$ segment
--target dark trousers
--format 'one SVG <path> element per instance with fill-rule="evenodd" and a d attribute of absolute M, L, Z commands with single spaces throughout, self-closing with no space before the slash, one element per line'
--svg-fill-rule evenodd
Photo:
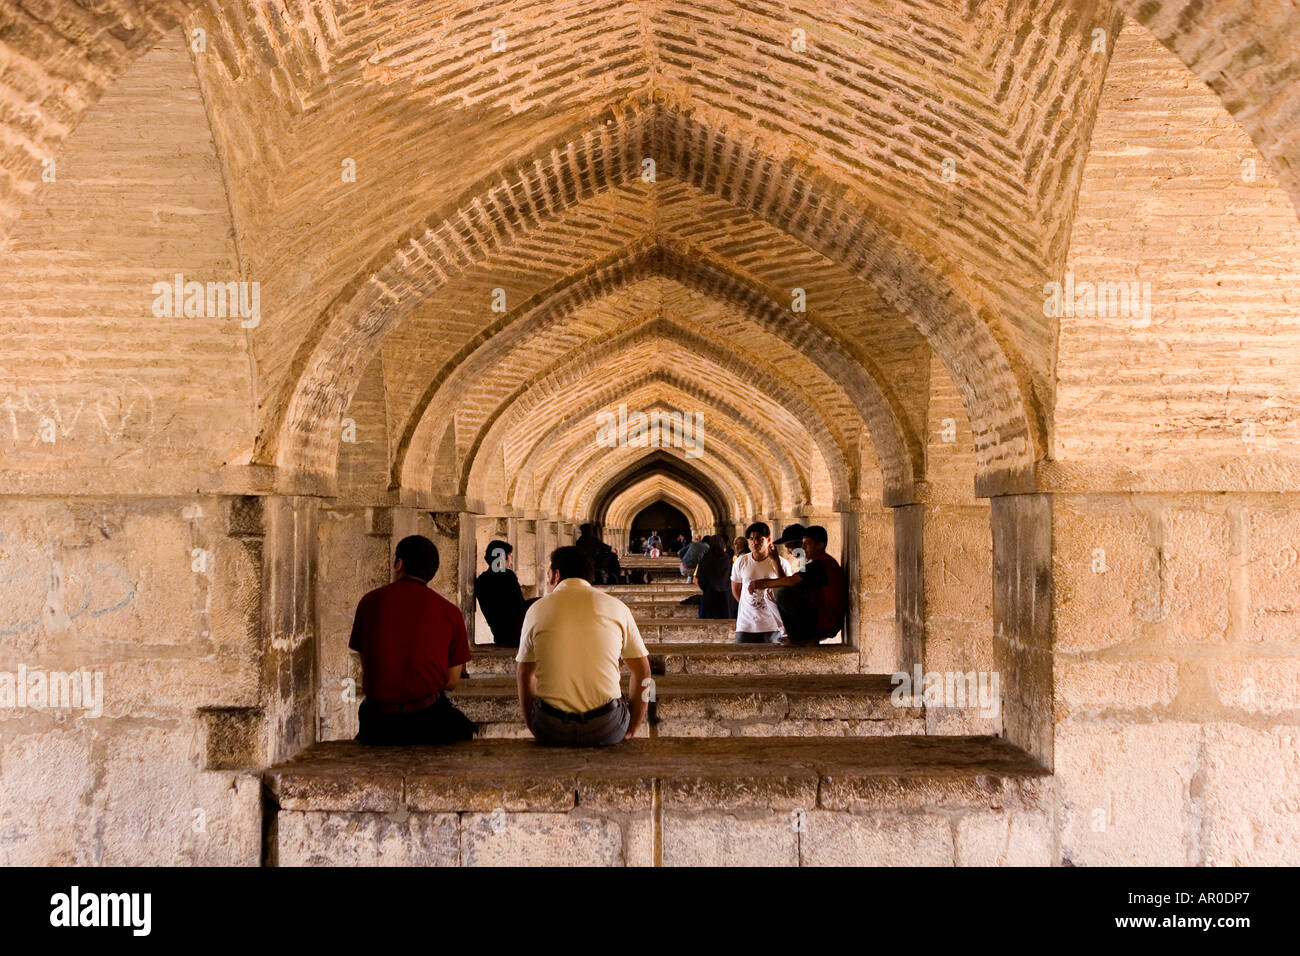
<path fill-rule="evenodd" d="M 737 631 L 735 634 L 735 644 L 767 644 L 774 643 L 779 635 L 779 631 L 761 632 L 743 632 Z"/>
<path fill-rule="evenodd" d="M 699 612 L 699 617 L 703 619 L 723 619 L 733 615 L 728 615 L 728 608 L 727 593 L 721 590 L 713 589 L 702 589 L 700 597 Z"/>
<path fill-rule="evenodd" d="M 608 712 L 586 720 L 576 720 L 573 715 L 561 716 L 539 699 L 534 700 L 529 719 L 530 729 L 538 743 L 549 746 L 582 747 L 598 747 L 615 745 L 622 741 L 630 724 L 630 709 L 626 700 L 618 698 Z"/>
<path fill-rule="evenodd" d="M 787 639 L 794 644 L 817 643 L 820 638 L 818 631 L 817 610 L 811 599 L 808 588 L 799 585 L 776 588 L 774 598 L 784 626 Z"/>
<path fill-rule="evenodd" d="M 355 739 L 360 743 L 374 745 L 398 745 L 443 744 L 473 739 L 478 726 L 452 704 L 446 695 L 442 694 L 436 702 L 423 710 L 403 713 L 383 713 L 368 699 L 362 701 L 359 710 L 360 731 Z"/>
<path fill-rule="evenodd" d="M 493 635 L 493 646 L 517 648 L 520 644 L 523 618 L 527 611 L 539 598 L 534 597 L 526 600 L 519 618 L 507 626 L 503 624 L 499 632 L 489 621 L 489 628 Z"/>

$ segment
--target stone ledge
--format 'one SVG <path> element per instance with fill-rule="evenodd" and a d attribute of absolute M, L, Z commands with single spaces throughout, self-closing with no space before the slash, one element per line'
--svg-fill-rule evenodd
<path fill-rule="evenodd" d="M 1034 804 L 1046 785 L 1046 770 L 1017 748 L 998 738 L 897 736 L 874 738 L 665 738 L 637 740 L 606 750 L 546 748 L 521 740 L 479 740 L 441 748 L 367 748 L 352 742 L 319 743 L 288 762 L 265 771 L 266 792 L 283 810 L 391 812 L 407 809 L 425 812 L 556 811 L 591 808 L 615 811 L 651 809 L 655 782 L 659 783 L 664 806 L 679 809 L 763 808 L 784 810 L 925 807 L 997 807 L 1012 803 Z"/>

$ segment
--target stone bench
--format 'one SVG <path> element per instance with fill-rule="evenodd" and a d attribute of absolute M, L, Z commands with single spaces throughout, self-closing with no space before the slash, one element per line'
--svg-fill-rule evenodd
<path fill-rule="evenodd" d="M 600 750 L 544 748 L 527 741 L 481 740 L 446 747 L 366 748 L 351 742 L 320 743 L 264 774 L 268 821 L 268 862 L 281 865 L 722 865 L 946 865 L 1049 864 L 1054 856 L 1049 809 L 1051 777 L 1024 753 L 997 738 L 900 736 L 869 739 L 649 739 Z"/>

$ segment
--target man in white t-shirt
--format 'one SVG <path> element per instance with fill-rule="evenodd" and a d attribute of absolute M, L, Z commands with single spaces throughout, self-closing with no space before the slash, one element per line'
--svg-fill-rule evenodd
<path fill-rule="evenodd" d="M 778 609 L 770 591 L 752 589 L 750 583 L 755 580 L 782 577 L 788 570 L 783 563 L 778 566 L 778 558 L 773 554 L 770 528 L 766 523 L 758 522 L 746 528 L 746 538 L 750 547 L 750 553 L 739 556 L 733 564 L 731 577 L 732 591 L 738 603 L 735 643 L 739 644 L 758 643 L 776 643 L 782 634 L 782 623 Z"/>
<path fill-rule="evenodd" d="M 592 587 L 593 567 L 589 555 L 573 545 L 553 551 L 550 567 L 552 592 L 531 605 L 523 620 L 517 663 L 517 689 L 523 717 L 538 743 L 559 746 L 609 746 L 634 736 L 646 716 L 651 670 L 647 651 L 630 609 L 615 597 Z M 621 694 L 620 661 L 627 663 L 630 673 L 627 700 Z"/>

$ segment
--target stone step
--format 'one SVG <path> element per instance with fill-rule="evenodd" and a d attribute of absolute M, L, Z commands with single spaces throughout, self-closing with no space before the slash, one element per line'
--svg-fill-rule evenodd
<path fill-rule="evenodd" d="M 685 598 L 695 596 L 699 594 L 698 590 L 688 592 L 635 595 L 615 595 L 620 602 L 633 609 L 642 607 L 678 605 L 683 606 L 698 606 L 695 601 L 688 605 L 682 603 Z"/>
<path fill-rule="evenodd" d="M 596 750 L 545 748 L 524 740 L 479 740 L 443 747 L 375 748 L 344 741 L 318 744 L 266 772 L 269 862 L 278 865 L 724 865 L 935 865 L 1046 864 L 1052 862 L 1051 776 L 1026 754 L 998 738 L 897 736 L 873 738 L 652 738 Z"/>
<path fill-rule="evenodd" d="M 698 596 L 700 592 L 695 588 L 677 590 L 631 594 L 619 594 L 611 595 L 629 607 L 664 604 L 681 604 L 685 598 Z"/>
<path fill-rule="evenodd" d="M 728 676 L 701 674 L 669 674 L 655 677 L 648 732 L 662 736 L 873 736 L 888 734 L 920 734 L 925 732 L 923 708 L 896 707 L 891 699 L 892 685 L 887 675 L 843 674 Z M 528 737 L 519 712 L 515 680 L 508 677 L 485 677 L 464 682 L 449 696 L 479 727 L 484 737 Z"/>
<path fill-rule="evenodd" d="M 666 581 L 648 584 L 618 584 L 601 586 L 600 590 L 620 598 L 649 596 L 674 593 L 684 596 L 688 594 L 699 593 L 699 587 L 692 582 L 683 580 L 679 582 Z"/>
<path fill-rule="evenodd" d="M 796 674 L 852 674 L 858 672 L 859 658 L 857 649 L 841 644 L 806 647 L 786 647 L 771 645 L 661 643 L 649 647 L 652 671 L 656 674 L 695 674 L 745 676 Z M 472 680 L 480 676 L 512 676 L 515 672 L 515 649 L 476 644 L 473 651 L 474 658 L 469 667 Z"/>
<path fill-rule="evenodd" d="M 620 565 L 625 568 L 652 569 L 680 569 L 680 562 L 675 553 L 654 558 L 644 555 L 623 555 L 619 556 Z"/>
<path fill-rule="evenodd" d="M 635 619 L 642 638 L 647 644 L 668 642 L 685 643 L 734 643 L 735 625 L 734 619 L 670 619 L 643 617 L 638 615 Z"/>
<path fill-rule="evenodd" d="M 734 618 L 720 619 L 700 618 L 698 605 L 683 605 L 675 603 L 667 604 L 633 605 L 634 617 L 638 619 L 648 619 L 660 621 L 667 620 L 697 621 L 724 620 L 730 621 L 734 627 Z"/>

